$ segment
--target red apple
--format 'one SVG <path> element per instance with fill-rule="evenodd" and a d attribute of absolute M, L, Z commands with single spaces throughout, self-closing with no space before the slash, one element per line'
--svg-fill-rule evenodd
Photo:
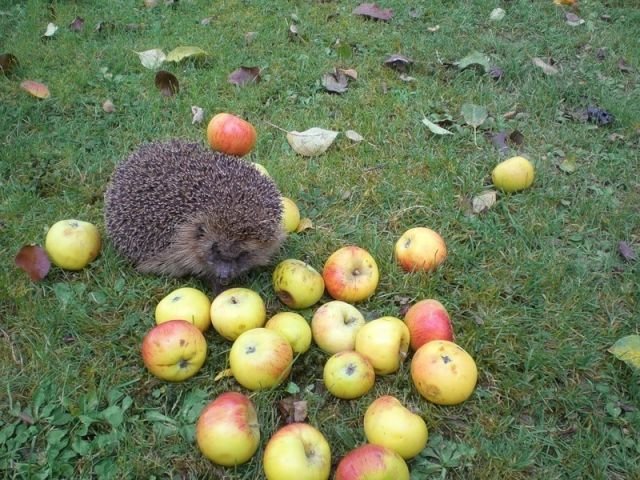
<path fill-rule="evenodd" d="M 448 313 L 445 307 L 438 301 L 434 299 L 427 299 L 420 301 L 409 308 L 404 317 L 404 321 L 409 329 L 411 348 L 415 351 L 425 343 L 434 340 L 443 340 L 454 341 L 454 336 L 453 327 Z"/>
<path fill-rule="evenodd" d="M 243 156 L 249 153 L 255 145 L 257 136 L 255 128 L 248 122 L 236 116 L 229 113 L 219 113 L 212 118 L 209 123 L 207 129 L 207 139 L 209 144 L 213 150 L 218 151 L 232 155 Z"/>
<path fill-rule="evenodd" d="M 409 480 L 410 476 L 408 467 L 404 459 L 397 453 L 389 448 L 383 446 L 371 444 L 365 444 L 353 450 L 352 450 L 345 455 L 340 462 L 336 470 L 334 480 L 385 480 L 389 479 L 398 480 Z"/>
<path fill-rule="evenodd" d="M 217 464 L 225 466 L 234 466 L 244 463 L 250 459 L 258 448 L 260 439 L 260 431 L 255 407 L 249 398 L 239 392 L 227 392 L 220 395 L 205 407 L 199 417 L 196 426 L 196 439 L 198 447 L 205 457 Z"/>
<path fill-rule="evenodd" d="M 327 292 L 335 299 L 351 303 L 359 302 L 368 298 L 373 294 L 378 284 L 379 272 L 376 262 L 369 252 L 357 246 L 346 246 L 336 251 L 326 260 L 322 274 Z"/>

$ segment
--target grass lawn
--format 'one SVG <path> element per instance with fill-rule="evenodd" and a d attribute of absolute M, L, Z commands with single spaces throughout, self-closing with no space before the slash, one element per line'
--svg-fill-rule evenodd
<path fill-rule="evenodd" d="M 278 402 L 291 397 L 307 402 L 308 422 L 321 430 L 331 445 L 334 465 L 348 451 L 365 442 L 362 417 L 371 400 L 389 393 L 423 416 L 431 433 L 426 450 L 408 462 L 413 479 L 625 479 L 640 478 L 640 375 L 606 350 L 621 337 L 639 333 L 640 263 L 620 255 L 619 241 L 640 253 L 640 9 L 634 0 L 580 0 L 577 10 L 555 5 L 551 0 L 427 2 L 380 1 L 378 6 L 394 10 L 389 22 L 352 15 L 357 1 L 182 0 L 147 8 L 142 0 L 84 1 L 0 1 L 0 54 L 12 53 L 20 63 L 0 79 L 0 467 L 2 478 L 172 478 L 264 479 L 261 460 L 266 441 L 283 422 Z M 357 306 L 368 320 L 387 315 L 401 317 L 406 306 L 426 297 L 440 299 L 452 316 L 457 342 L 474 357 L 480 374 L 474 394 L 459 406 L 442 407 L 423 400 L 411 382 L 408 359 L 397 374 L 377 377 L 374 389 L 356 401 L 337 400 L 322 387 L 322 366 L 328 356 L 315 346 L 295 360 L 289 381 L 276 389 L 250 395 L 258 411 L 263 442 L 249 463 L 230 469 L 215 466 L 201 455 L 194 442 L 194 425 L 203 406 L 223 391 L 242 390 L 233 378 L 213 379 L 228 366 L 229 343 L 211 330 L 206 334 L 210 352 L 198 375 L 177 385 L 158 380 L 147 372 L 140 357 L 140 340 L 154 324 L 154 307 L 169 291 L 185 285 L 207 290 L 200 281 L 140 275 L 117 254 L 104 234 L 103 193 L 115 165 L 142 142 L 180 137 L 204 143 L 207 119 L 224 110 L 248 119 L 258 130 L 258 141 L 249 159 L 265 165 L 284 195 L 293 198 L 314 228 L 289 236 L 277 259 L 298 258 L 320 270 L 327 257 L 341 246 L 356 243 L 377 259 L 382 277 L 375 295 Z M 19 248 L 30 243 L 43 245 L 48 226 L 67 217 L 96 223 L 105 239 L 99 259 L 78 273 L 52 268 L 45 280 L 34 282 L 13 264 Z M 406 229 L 423 225 L 442 233 L 450 252 L 447 261 L 433 274 L 404 274 L 393 260 L 393 244 Z M 498 161 L 517 154 L 530 158 L 537 172 L 531 189 L 497 196 L 496 203 L 480 214 L 472 211 L 472 199 L 492 188 L 490 173 Z M 209 55 L 161 65 L 179 80 L 180 92 L 167 98 L 154 85 L 155 70 L 144 68 L 136 52 L 159 48 L 166 53 L 179 46 L 198 46 Z M 291 149 L 281 129 L 303 131 L 314 126 L 341 132 L 326 154 L 303 158 Z M 260 292 L 270 315 L 286 309 L 272 292 L 270 267 L 252 272 L 236 284 Z M 343 94 L 327 93 L 320 79 L 335 68 L 355 69 L 357 77 Z M 240 66 L 261 68 L 261 82 L 244 86 L 231 85 L 226 77 Z M 465 103 L 485 108 L 488 115 L 474 133 L 461 111 Z M 19 87 L 26 78 L 47 84 L 51 94 L 46 100 L 33 97 Z M 414 61 L 403 74 L 383 63 L 393 53 Z M 586 118 L 587 107 L 613 114 L 614 121 L 603 125 Z M 422 121 L 425 117 L 453 134 L 435 135 Z M 204 108 L 204 123 L 192 124 L 191 106 Z M 492 139 L 500 131 L 512 136 L 501 151 Z M 50 21 L 60 28 L 50 38 L 42 37 Z M 489 19 L 496 6 L 506 10 L 502 20 Z M 345 137 L 347 129 L 365 138 L 359 144 Z M 78 32 L 68 27 L 77 16 L 85 20 Z M 466 69 L 464 59 L 475 51 L 479 55 Z M 112 113 L 103 110 L 106 99 L 116 107 Z M 309 321 L 317 305 L 301 312 Z"/>

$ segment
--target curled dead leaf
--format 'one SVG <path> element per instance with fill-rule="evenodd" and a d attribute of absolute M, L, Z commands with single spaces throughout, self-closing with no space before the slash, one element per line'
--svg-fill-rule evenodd
<path fill-rule="evenodd" d="M 38 98 L 45 99 L 50 97 L 50 91 L 46 85 L 35 81 L 29 80 L 25 80 L 20 83 L 20 87 L 27 92 L 33 96 Z"/>
<path fill-rule="evenodd" d="M 389 8 L 381 8 L 374 3 L 362 3 L 352 11 L 352 15 L 357 15 L 372 19 L 385 21 L 389 21 L 393 16 L 393 10 Z"/>
<path fill-rule="evenodd" d="M 402 73 L 406 73 L 411 65 L 412 65 L 414 61 L 405 56 L 400 54 L 393 54 L 388 57 L 383 61 L 384 65 Z"/>
<path fill-rule="evenodd" d="M 192 116 L 192 124 L 199 124 L 203 122 L 204 118 L 204 110 L 200 107 L 196 106 L 192 106 L 191 108 Z"/>
<path fill-rule="evenodd" d="M 532 60 L 533 64 L 538 67 L 542 69 L 543 73 L 547 75 L 557 75 L 559 72 L 558 68 L 557 68 L 550 63 L 545 62 L 545 61 L 540 58 L 536 57 L 535 56 Z"/>
<path fill-rule="evenodd" d="M 0 72 L 6 75 L 10 73 L 13 68 L 18 64 L 18 60 L 13 54 L 9 53 L 0 54 Z"/>
<path fill-rule="evenodd" d="M 39 281 L 45 278 L 49 271 L 52 264 L 43 248 L 37 245 L 24 245 L 15 257 L 15 265 L 23 270 L 28 274 L 32 281 Z"/>
<path fill-rule="evenodd" d="M 286 424 L 302 422 L 307 418 L 308 411 L 307 406 L 307 402 L 303 400 L 298 400 L 294 397 L 286 397 L 279 402 L 278 406 L 283 419 Z"/>
<path fill-rule="evenodd" d="M 155 79 L 155 83 L 156 87 L 160 90 L 163 95 L 169 97 L 174 95 L 179 92 L 179 83 L 177 77 L 168 71 L 161 70 L 156 73 Z"/>
<path fill-rule="evenodd" d="M 334 93 L 345 93 L 348 89 L 349 78 L 352 78 L 345 73 L 345 70 L 335 68 L 333 72 L 329 72 L 324 74 L 321 80 L 322 84 L 327 91 Z"/>
<path fill-rule="evenodd" d="M 472 199 L 472 209 L 473 213 L 478 214 L 482 213 L 486 211 L 492 207 L 496 202 L 497 196 L 497 192 L 493 190 L 483 192 L 483 193 L 477 196 Z"/>
<path fill-rule="evenodd" d="M 166 55 L 162 50 L 158 49 L 151 49 L 141 52 L 135 52 L 139 56 L 141 63 L 145 68 L 153 70 L 159 68 L 166 59 Z"/>
<path fill-rule="evenodd" d="M 296 229 L 296 233 L 300 233 L 306 230 L 313 228 L 313 224 L 311 220 L 306 217 L 301 219 Z"/>
<path fill-rule="evenodd" d="M 314 127 L 302 132 L 294 131 L 288 132 L 286 137 L 288 142 L 293 149 L 297 153 L 304 156 L 315 156 L 324 153 L 333 143 L 339 132 L 322 129 L 317 127 Z"/>
<path fill-rule="evenodd" d="M 260 75 L 261 71 L 260 67 L 248 67 L 242 66 L 232 72 L 228 77 L 228 82 L 235 85 L 240 86 L 244 86 L 251 83 L 258 83 L 261 79 Z"/>

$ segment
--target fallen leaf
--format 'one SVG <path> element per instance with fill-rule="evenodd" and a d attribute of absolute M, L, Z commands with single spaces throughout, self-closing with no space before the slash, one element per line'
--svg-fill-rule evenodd
<path fill-rule="evenodd" d="M 279 402 L 278 406 L 283 419 L 286 424 L 302 422 L 307 418 L 308 411 L 307 406 L 307 402 L 303 400 L 298 400 L 293 397 L 286 397 Z"/>
<path fill-rule="evenodd" d="M 0 72 L 6 75 L 18 64 L 18 60 L 13 54 L 9 53 L 0 54 Z"/>
<path fill-rule="evenodd" d="M 108 99 L 108 100 L 105 101 L 102 106 L 104 112 L 109 113 L 113 113 L 115 110 L 115 106 L 112 101 Z"/>
<path fill-rule="evenodd" d="M 168 71 L 161 70 L 156 73 L 155 79 L 155 83 L 156 87 L 160 90 L 163 95 L 169 97 L 174 95 L 179 92 L 179 83 L 177 77 Z"/>
<path fill-rule="evenodd" d="M 216 18 L 215 16 L 211 16 L 209 17 L 203 18 L 200 22 L 200 24 L 206 26 L 206 25 L 210 25 Z"/>
<path fill-rule="evenodd" d="M 20 87 L 24 90 L 30 94 L 38 98 L 45 99 L 50 97 L 50 93 L 48 87 L 41 83 L 35 81 L 29 80 L 25 80 L 20 83 Z"/>
<path fill-rule="evenodd" d="M 175 48 L 166 55 L 165 61 L 175 62 L 179 62 L 185 58 L 194 57 L 202 58 L 206 56 L 207 52 L 200 48 L 195 46 L 181 46 Z"/>
<path fill-rule="evenodd" d="M 490 20 L 494 21 L 498 21 L 502 20 L 505 16 L 506 12 L 501 8 L 495 8 L 490 14 Z"/>
<path fill-rule="evenodd" d="M 524 143 L 524 136 L 520 131 L 516 129 L 509 134 L 509 138 L 510 142 L 514 143 L 515 145 L 520 146 Z"/>
<path fill-rule="evenodd" d="M 497 66 L 494 65 L 489 68 L 488 72 L 487 72 L 489 76 L 495 80 L 499 80 L 504 76 L 504 72 L 503 69 Z"/>
<path fill-rule="evenodd" d="M 349 77 L 343 73 L 343 71 L 336 69 L 333 70 L 335 71 L 326 73 L 322 77 L 321 82 L 324 88 L 328 91 L 334 93 L 343 93 L 347 91 L 348 87 Z"/>
<path fill-rule="evenodd" d="M 246 67 L 242 66 L 232 72 L 228 77 L 228 82 L 238 86 L 244 86 L 251 83 L 258 83 L 260 80 L 260 73 L 261 71 L 259 67 Z"/>
<path fill-rule="evenodd" d="M 630 73 L 634 70 L 629 66 L 624 58 L 620 58 L 617 64 L 618 69 L 622 72 L 626 73 Z"/>
<path fill-rule="evenodd" d="M 617 133 L 614 132 L 608 136 L 608 140 L 611 142 L 615 142 L 619 140 L 624 140 L 625 137 L 621 134 Z"/>
<path fill-rule="evenodd" d="M 570 6 L 574 6 L 577 2 L 577 0 L 554 0 L 554 4 L 559 5 Z"/>
<path fill-rule="evenodd" d="M 595 106 L 588 106 L 586 110 L 586 119 L 588 122 L 595 123 L 599 125 L 607 125 L 613 123 L 615 119 L 614 115 L 603 109 L 599 107 Z"/>
<path fill-rule="evenodd" d="M 577 164 L 576 160 L 574 156 L 567 156 L 569 157 L 565 157 L 558 165 L 558 168 L 564 172 L 570 174 L 575 172 L 577 168 Z"/>
<path fill-rule="evenodd" d="M 494 145 L 498 150 L 500 154 L 505 155 L 509 153 L 509 147 L 507 143 L 507 139 L 508 137 L 506 132 L 499 132 L 491 136 L 491 140 Z"/>
<path fill-rule="evenodd" d="M 345 136 L 350 140 L 354 142 L 360 142 L 364 140 L 364 138 L 357 132 L 353 130 L 348 130 L 344 132 Z"/>
<path fill-rule="evenodd" d="M 635 252 L 631 246 L 627 242 L 621 241 L 618 244 L 618 251 L 619 253 L 625 261 L 630 262 L 636 260 L 637 256 Z"/>
<path fill-rule="evenodd" d="M 640 335 L 628 335 L 617 340 L 608 350 L 611 353 L 617 358 L 635 369 L 640 369 Z"/>
<path fill-rule="evenodd" d="M 15 265 L 23 270 L 28 274 L 32 281 L 39 281 L 45 278 L 49 271 L 52 264 L 43 248 L 37 245 L 24 245 L 15 257 Z"/>
<path fill-rule="evenodd" d="M 356 70 L 354 69 L 338 69 L 339 73 L 340 72 L 351 79 L 356 80 L 357 80 L 358 76 L 358 74 Z"/>
<path fill-rule="evenodd" d="M 200 107 L 196 106 L 192 106 L 191 108 L 192 116 L 192 124 L 199 124 L 203 122 L 204 118 L 204 110 Z"/>
<path fill-rule="evenodd" d="M 230 369 L 225 369 L 219 372 L 216 375 L 213 380 L 216 382 L 224 378 L 227 378 L 233 376 L 232 370 L 229 368 Z"/>
<path fill-rule="evenodd" d="M 416 78 L 403 73 L 399 75 L 400 80 L 407 82 L 412 82 L 417 80 Z"/>
<path fill-rule="evenodd" d="M 566 12 L 565 15 L 565 19 L 567 24 L 571 26 L 577 26 L 581 25 L 585 23 L 585 20 L 584 20 L 574 13 L 572 12 Z"/>
<path fill-rule="evenodd" d="M 53 23 L 48 23 L 45 33 L 41 36 L 45 37 L 50 38 L 55 34 L 58 29 L 58 27 Z"/>
<path fill-rule="evenodd" d="M 311 220 L 306 217 L 301 219 L 296 229 L 296 233 L 300 233 L 306 230 L 313 228 L 313 224 Z"/>
<path fill-rule="evenodd" d="M 472 199 L 472 209 L 473 213 L 478 214 L 482 213 L 489 209 L 496 203 L 497 195 L 497 191 L 490 190 L 483 193 L 477 196 Z"/>
<path fill-rule="evenodd" d="M 291 147 L 299 154 L 305 156 L 315 156 L 324 153 L 333 143 L 339 132 L 322 129 L 317 127 L 314 127 L 302 132 L 293 131 L 288 132 L 286 137 Z"/>
<path fill-rule="evenodd" d="M 393 17 L 393 13 L 392 9 L 382 9 L 374 3 L 364 3 L 356 7 L 351 14 L 363 16 L 377 20 L 388 21 Z"/>
<path fill-rule="evenodd" d="M 257 37 L 258 33 L 256 32 L 248 32 L 244 34 L 245 42 L 248 45 L 252 43 Z"/>
<path fill-rule="evenodd" d="M 69 24 L 69 28 L 71 31 L 78 32 L 82 31 L 85 22 L 83 18 L 78 16 Z"/>
<path fill-rule="evenodd" d="M 491 60 L 486 54 L 477 51 L 473 51 L 468 55 L 454 63 L 461 71 L 471 66 L 478 65 L 482 67 L 486 73 L 490 69 L 491 65 L 490 64 Z"/>
<path fill-rule="evenodd" d="M 542 69 L 543 72 L 547 75 L 555 75 L 559 73 L 558 69 L 552 65 L 544 61 L 541 58 L 535 57 L 532 60 L 533 64 L 538 67 Z"/>
<path fill-rule="evenodd" d="M 436 25 L 432 27 L 427 27 L 427 31 L 429 31 L 431 33 L 435 33 L 440 30 L 440 25 Z"/>
<path fill-rule="evenodd" d="M 400 54 L 393 54 L 388 57 L 383 61 L 384 65 L 398 71 L 405 73 L 413 63 L 413 61 L 405 56 Z"/>
<path fill-rule="evenodd" d="M 461 112 L 467 124 L 471 126 L 475 129 L 484 123 L 488 116 L 488 112 L 486 108 L 482 106 L 467 103 L 462 105 Z"/>
<path fill-rule="evenodd" d="M 426 117 L 422 119 L 422 123 L 428 127 L 431 132 L 437 135 L 452 135 L 453 133 L 449 131 L 430 121 L 426 118 Z"/>
<path fill-rule="evenodd" d="M 140 52 L 135 52 L 139 56 L 141 63 L 145 68 L 153 70 L 159 68 L 166 59 L 166 55 L 162 50 L 158 49 L 151 49 L 146 51 Z"/>

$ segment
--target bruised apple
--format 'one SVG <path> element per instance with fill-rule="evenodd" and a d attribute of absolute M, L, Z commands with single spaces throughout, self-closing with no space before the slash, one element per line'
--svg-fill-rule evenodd
<path fill-rule="evenodd" d="M 309 265 L 301 260 L 293 259 L 285 259 L 277 265 L 273 272 L 272 277 L 273 288 L 280 301 L 289 307 L 295 309 L 303 309 L 311 306 L 318 302 L 323 295 L 325 287 L 322 275 Z"/>
<path fill-rule="evenodd" d="M 207 139 L 209 144 L 213 150 L 232 155 L 243 156 L 249 153 L 255 145 L 257 136 L 256 131 L 252 124 L 236 116 L 229 113 L 220 113 L 211 118 L 207 128 Z"/>

